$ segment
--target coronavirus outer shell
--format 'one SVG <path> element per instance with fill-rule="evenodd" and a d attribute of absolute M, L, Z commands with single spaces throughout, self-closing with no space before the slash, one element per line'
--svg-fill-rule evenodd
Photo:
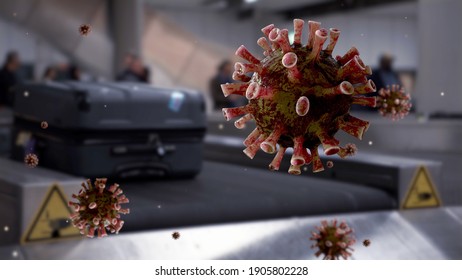
<path fill-rule="evenodd" d="M 332 57 L 332 53 L 341 31 L 332 28 L 330 31 L 320 28 L 320 23 L 309 21 L 309 39 L 307 45 L 302 45 L 301 40 L 304 21 L 297 18 L 294 22 L 294 42 L 290 45 L 288 37 L 288 30 L 275 28 L 272 24 L 261 29 L 267 38 L 263 37 L 256 42 L 263 48 L 265 57 L 261 60 L 252 55 L 243 45 L 235 53 L 249 63 L 236 62 L 233 78 L 242 82 L 222 85 L 224 95 L 236 94 L 244 96 L 250 101 L 247 105 L 235 108 L 224 108 L 223 113 L 227 120 L 244 115 L 235 122 L 236 128 L 243 128 L 248 120 L 254 119 L 257 127 L 244 141 L 246 148 L 243 152 L 252 159 L 260 148 L 267 153 L 277 153 L 274 159 L 269 166 L 271 170 L 278 170 L 287 147 L 294 147 L 289 174 L 300 174 L 300 167 L 313 161 L 313 172 L 325 170 L 318 154 L 318 146 L 322 145 L 325 155 L 338 154 L 342 157 L 349 155 L 334 137 L 339 128 L 360 139 L 368 128 L 369 122 L 350 116 L 349 111 L 352 104 L 375 107 L 376 103 L 375 97 L 367 97 L 363 95 L 375 91 L 375 84 L 366 77 L 371 74 L 371 69 L 363 63 L 356 48 L 352 48 L 343 56 Z M 329 37 L 330 41 L 324 50 L 323 45 Z M 254 73 L 250 78 L 246 73 Z"/>
<path fill-rule="evenodd" d="M 90 180 L 82 184 L 82 188 L 78 195 L 73 194 L 72 196 L 77 202 L 70 201 L 69 206 L 74 207 L 75 211 L 70 217 L 74 226 L 80 229 L 80 233 L 92 238 L 97 231 L 98 237 L 103 237 L 107 236 L 107 229 L 112 233 L 118 233 L 123 226 L 124 222 L 121 218 L 120 214 L 128 214 L 130 210 L 121 208 L 121 205 L 129 202 L 128 198 L 124 195 L 118 184 L 114 184 L 107 188 L 106 187 L 107 178 L 95 179 L 94 185 L 92 185 Z"/>

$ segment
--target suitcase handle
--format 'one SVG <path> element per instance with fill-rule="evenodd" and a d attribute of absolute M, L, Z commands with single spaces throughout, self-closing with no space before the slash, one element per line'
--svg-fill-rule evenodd
<path fill-rule="evenodd" d="M 170 168 L 167 164 L 160 163 L 156 162 L 142 162 L 138 163 L 131 163 L 118 165 L 115 169 L 115 175 L 121 178 L 140 177 L 162 177 L 167 176 Z"/>
<path fill-rule="evenodd" d="M 134 145 L 127 146 L 123 145 L 116 146 L 111 148 L 111 154 L 116 155 L 125 155 L 145 153 L 153 153 L 162 158 L 165 154 L 174 152 L 177 148 L 173 145 L 163 145 L 159 138 L 157 134 L 150 134 L 148 137 L 148 144 Z"/>

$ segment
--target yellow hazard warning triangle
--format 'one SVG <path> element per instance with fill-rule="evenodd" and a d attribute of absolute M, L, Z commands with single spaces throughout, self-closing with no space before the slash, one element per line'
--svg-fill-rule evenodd
<path fill-rule="evenodd" d="M 402 204 L 403 209 L 419 208 L 430 207 L 437 207 L 441 205 L 441 202 L 437 193 L 435 184 L 433 182 L 428 171 L 424 166 L 420 166 L 417 171 L 410 185 L 406 196 Z"/>
<path fill-rule="evenodd" d="M 67 203 L 68 201 L 65 195 L 57 184 L 53 184 L 49 189 L 42 203 L 21 240 L 22 243 L 40 241 L 53 240 L 61 238 L 76 237 L 80 236 L 79 230 L 71 225 L 72 223 L 69 217 L 72 212 Z"/>

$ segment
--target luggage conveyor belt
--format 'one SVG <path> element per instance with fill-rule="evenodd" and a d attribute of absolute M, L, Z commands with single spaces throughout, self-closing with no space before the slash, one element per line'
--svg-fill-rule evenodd
<path fill-rule="evenodd" d="M 329 213 L 361 212 L 396 208 L 397 201 L 385 191 L 354 184 L 302 177 L 227 164 L 205 161 L 202 172 L 193 180 L 180 180 L 118 181 L 130 201 L 128 205 L 132 213 L 123 217 L 125 221 L 123 232 L 223 223 L 239 222 L 252 220 L 273 219 L 298 216 L 317 215 Z M 68 196 L 79 191 L 83 179 L 39 167 L 31 169 L 20 163 L 0 158 L 0 224 L 9 226 L 9 232 L 0 232 L 0 246 L 18 243 L 32 221 L 51 186 L 57 182 Z"/>
<path fill-rule="evenodd" d="M 394 199 L 402 203 L 407 193 L 417 171 L 424 167 L 429 173 L 429 175 L 437 188 L 442 185 L 442 162 L 434 160 L 423 159 L 374 153 L 362 152 L 354 156 L 343 159 L 337 156 L 325 156 L 323 151 L 319 148 L 320 159 L 324 162 L 330 161 L 334 164 L 332 168 L 325 167 L 324 171 L 320 172 L 314 173 L 311 165 L 303 167 L 301 176 L 307 176 L 311 178 L 321 178 L 331 180 L 337 182 L 348 183 L 370 187 L 372 189 L 380 189 L 385 191 L 394 197 Z M 210 161 L 225 162 L 262 169 L 268 172 L 268 164 L 274 159 L 274 154 L 259 153 L 256 157 L 251 160 L 241 151 L 244 150 L 243 139 L 238 137 L 208 134 L 205 139 L 206 148 L 205 151 L 205 158 Z M 288 149 L 279 169 L 276 173 L 286 173 L 290 165 L 290 158 L 292 155 L 292 149 Z"/>
<path fill-rule="evenodd" d="M 357 242 L 353 247 L 355 250 L 351 259 L 462 259 L 462 245 L 459 241 L 462 231 L 462 207 L 448 207 L 401 211 L 387 211 L 301 218 L 284 219 L 178 229 L 181 235 L 180 239 L 174 241 L 171 236 L 173 230 L 161 230 L 139 233 L 123 234 L 102 239 L 91 239 L 62 242 L 46 243 L 4 247 L 0 249 L 0 258 L 12 258 L 12 251 L 16 258 L 31 259 L 184 259 L 316 259 L 310 246 L 313 242 L 309 240 L 310 232 L 322 220 L 335 218 L 346 221 L 355 231 Z M 361 243 L 365 238 L 371 241 L 370 247 L 364 247 Z"/>
<path fill-rule="evenodd" d="M 234 222 L 247 220 L 268 219 L 296 216 L 316 215 L 328 213 L 335 213 L 379 210 L 396 208 L 397 202 L 385 191 L 366 187 L 359 185 L 312 178 L 306 178 L 256 169 L 220 163 L 205 161 L 202 172 L 193 180 L 163 180 L 144 182 L 130 182 L 124 183 L 124 191 L 130 200 L 131 215 L 126 216 L 124 230 L 129 231 L 202 224 Z"/>

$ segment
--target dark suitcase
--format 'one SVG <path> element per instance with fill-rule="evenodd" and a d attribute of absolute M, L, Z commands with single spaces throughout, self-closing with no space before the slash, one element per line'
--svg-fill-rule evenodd
<path fill-rule="evenodd" d="M 15 93 L 13 138 L 12 143 L 12 158 L 23 162 L 25 154 L 34 153 L 39 157 L 39 165 L 77 175 L 88 177 L 136 177 L 155 176 L 192 177 L 200 172 L 202 164 L 203 142 L 206 127 L 205 104 L 202 95 L 196 91 L 157 88 L 142 84 L 130 83 L 103 83 L 62 82 L 58 83 L 29 83 L 18 87 Z M 48 122 L 48 129 L 40 128 L 43 121 Z"/>

